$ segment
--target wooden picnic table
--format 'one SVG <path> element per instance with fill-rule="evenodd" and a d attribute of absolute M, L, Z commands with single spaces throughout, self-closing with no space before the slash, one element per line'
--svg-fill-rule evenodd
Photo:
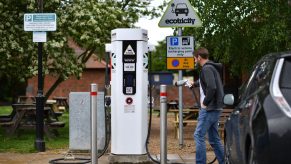
<path fill-rule="evenodd" d="M 183 126 L 187 126 L 188 123 L 193 124 L 195 129 L 196 126 L 198 122 L 197 117 L 198 119 L 199 111 L 201 109 L 197 108 L 186 108 L 188 109 L 183 109 Z M 223 136 L 224 125 L 226 120 L 229 116 L 233 109 L 223 109 L 222 113 L 221 113 L 219 121 L 219 125 L 218 129 L 221 136 L 222 138 Z M 170 109 L 169 111 L 174 113 L 175 117 L 174 121 L 175 133 L 175 138 L 178 138 L 179 136 L 179 109 Z"/>
<path fill-rule="evenodd" d="M 52 116 L 57 120 L 58 120 L 58 117 L 61 116 L 62 116 L 63 112 L 59 111 L 57 104 L 57 101 L 55 100 L 47 100 L 45 106 L 46 106 L 50 107 Z"/>
<path fill-rule="evenodd" d="M 193 123 L 196 127 L 197 122 L 197 118 L 199 113 L 199 109 L 197 108 L 186 108 L 188 109 L 183 109 L 183 126 L 185 126 L 189 123 Z M 174 120 L 173 124 L 174 122 L 175 132 L 175 138 L 178 138 L 179 136 L 179 109 L 171 109 L 168 111 L 174 113 Z"/>
<path fill-rule="evenodd" d="M 35 128 L 36 124 L 36 104 L 22 104 L 16 103 L 18 104 L 12 104 L 13 110 L 15 110 L 15 114 L 12 119 L 11 121 L 5 122 L 1 122 L 0 125 L 4 127 L 9 135 L 11 135 L 15 134 L 16 130 L 22 128 Z M 51 128 L 56 134 L 56 132 L 55 128 L 62 127 L 64 127 L 65 123 L 57 121 L 57 118 L 51 113 L 53 112 L 51 108 L 47 106 L 45 107 L 44 108 L 44 132 L 50 137 L 54 136 L 50 131 Z"/>
<path fill-rule="evenodd" d="M 57 105 L 59 109 L 61 109 L 66 108 L 64 109 L 68 111 L 69 109 L 69 105 L 67 101 L 67 97 L 53 97 L 53 100 L 56 100 Z"/>
<path fill-rule="evenodd" d="M 17 101 L 17 103 L 30 104 L 37 102 L 36 101 L 35 96 L 18 96 Z"/>
<path fill-rule="evenodd" d="M 183 109 L 183 126 L 187 126 L 188 123 L 194 125 L 194 130 L 198 122 L 197 117 L 198 119 L 199 112 L 199 108 L 195 106 L 196 107 L 188 107 Z M 167 102 L 167 112 L 170 113 L 174 113 L 174 121 L 173 121 L 175 129 L 175 138 L 178 138 L 179 136 L 179 108 L 178 101 L 176 100 L 169 100 L 171 101 Z M 220 116 L 219 123 L 219 129 L 218 129 L 221 136 L 223 137 L 224 125 L 226 120 L 234 109 L 224 108 Z M 159 109 L 155 109 L 155 111 L 160 112 Z M 158 115 L 159 117 L 159 114 Z"/>

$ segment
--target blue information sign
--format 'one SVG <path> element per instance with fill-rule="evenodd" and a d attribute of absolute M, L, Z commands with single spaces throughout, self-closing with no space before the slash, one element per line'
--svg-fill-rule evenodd
<path fill-rule="evenodd" d="M 30 13 L 28 14 L 24 14 L 24 31 L 56 31 L 56 19 L 57 17 L 55 13 Z"/>

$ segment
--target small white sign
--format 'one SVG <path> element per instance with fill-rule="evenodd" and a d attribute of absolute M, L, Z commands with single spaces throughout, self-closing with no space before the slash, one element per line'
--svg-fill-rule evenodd
<path fill-rule="evenodd" d="M 194 47 L 194 37 L 192 36 L 168 36 L 167 39 L 167 57 L 193 57 Z"/>
<path fill-rule="evenodd" d="M 190 4 L 188 0 L 171 0 L 167 8 L 158 25 L 161 27 L 198 27 L 202 26 L 202 23 L 191 4 Z"/>
<path fill-rule="evenodd" d="M 128 45 L 127 49 L 125 50 L 124 55 L 135 55 L 135 53 L 132 47 L 130 46 L 132 45 Z"/>
<path fill-rule="evenodd" d="M 124 71 L 135 71 L 135 63 L 124 63 Z"/>
<path fill-rule="evenodd" d="M 47 37 L 46 32 L 33 32 L 33 42 L 46 42 L 47 41 Z"/>
<path fill-rule="evenodd" d="M 24 31 L 56 31 L 56 19 L 57 17 L 55 13 L 30 13 L 28 14 L 24 14 Z"/>

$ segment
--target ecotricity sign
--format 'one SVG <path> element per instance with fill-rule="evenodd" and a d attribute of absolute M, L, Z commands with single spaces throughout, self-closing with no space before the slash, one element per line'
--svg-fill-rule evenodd
<path fill-rule="evenodd" d="M 167 24 L 190 24 L 194 25 L 195 21 L 195 19 L 191 19 L 191 18 L 186 19 L 182 18 L 183 19 L 178 18 L 176 19 L 166 19 L 165 22 Z"/>
<path fill-rule="evenodd" d="M 162 27 L 200 27 L 202 24 L 200 19 L 197 15 L 192 6 L 189 2 L 188 0 L 172 0 L 169 4 L 166 10 L 159 23 L 159 26 Z"/>

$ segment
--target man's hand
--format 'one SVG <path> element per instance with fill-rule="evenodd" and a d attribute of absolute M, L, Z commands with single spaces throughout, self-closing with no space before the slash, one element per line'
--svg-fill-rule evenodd
<path fill-rule="evenodd" d="M 185 86 L 189 88 L 192 88 L 193 86 L 193 82 L 187 81 L 186 80 Z"/>
<path fill-rule="evenodd" d="M 206 106 L 205 106 L 202 102 L 201 104 L 201 108 L 206 109 L 208 107 Z"/>

